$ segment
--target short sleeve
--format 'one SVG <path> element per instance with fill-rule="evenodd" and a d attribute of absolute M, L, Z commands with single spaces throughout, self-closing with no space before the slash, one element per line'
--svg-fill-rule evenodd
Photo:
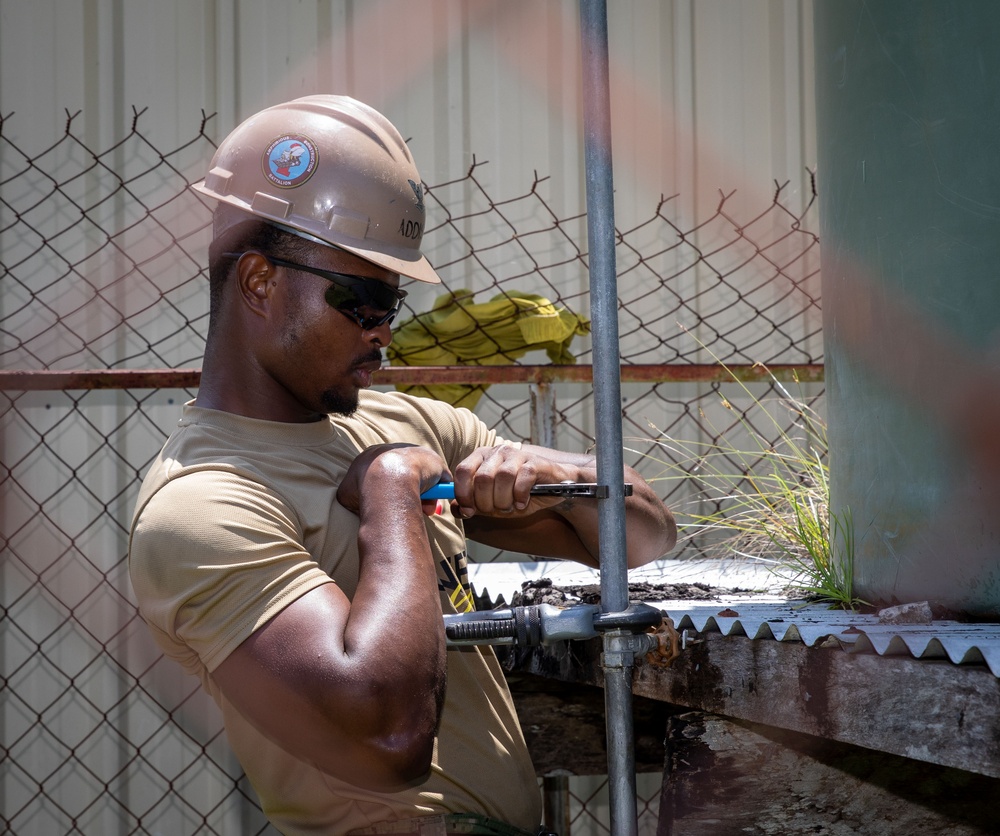
<path fill-rule="evenodd" d="M 194 471 L 165 483 L 148 501 L 136 518 L 130 543 L 129 570 L 142 615 L 167 651 L 193 672 L 199 666 L 191 653 L 211 672 L 252 633 L 302 594 L 332 581 L 304 547 L 301 526 L 283 500 L 267 487 L 234 473 L 207 469 Z"/>
<path fill-rule="evenodd" d="M 470 410 L 433 399 L 395 392 L 382 394 L 378 404 L 378 425 L 371 428 L 385 440 L 400 438 L 411 439 L 438 451 L 452 469 L 477 448 L 507 444 L 517 447 L 520 443 L 507 441 L 500 437 Z"/>

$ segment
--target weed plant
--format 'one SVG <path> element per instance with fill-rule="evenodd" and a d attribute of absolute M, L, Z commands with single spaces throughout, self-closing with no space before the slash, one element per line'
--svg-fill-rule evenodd
<path fill-rule="evenodd" d="M 719 431 L 702 410 L 702 421 L 710 430 L 715 442 L 687 441 L 669 436 L 651 424 L 655 443 L 666 455 L 659 457 L 655 451 L 640 454 L 661 463 L 663 470 L 648 481 L 686 481 L 692 488 L 691 512 L 686 510 L 686 502 L 674 508 L 683 537 L 698 540 L 703 553 L 765 561 L 792 595 L 850 610 L 866 604 L 853 593 L 854 527 L 849 508 L 838 514 L 831 513 L 826 423 L 802 398 L 793 397 L 771 371 L 762 366 L 778 395 L 773 404 L 762 402 L 725 365 L 720 363 L 751 400 L 750 408 L 739 412 L 719 391 L 723 407 L 735 417 L 728 430 Z M 760 413 L 755 422 L 774 432 L 770 441 L 747 416 Z M 706 505 L 717 510 L 704 512 Z"/>

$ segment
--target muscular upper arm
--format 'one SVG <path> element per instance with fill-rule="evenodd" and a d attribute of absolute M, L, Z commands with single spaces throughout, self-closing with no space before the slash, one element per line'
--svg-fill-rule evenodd
<path fill-rule="evenodd" d="M 211 676 L 226 698 L 259 731 L 291 754 L 344 781 L 374 789 L 391 790 L 425 773 L 430 761 L 435 715 L 396 717 L 396 726 L 389 724 L 378 693 L 379 682 L 371 679 L 370 661 L 348 652 L 344 639 L 351 604 L 335 584 L 326 584 L 297 599 L 249 637 L 218 666 Z"/>

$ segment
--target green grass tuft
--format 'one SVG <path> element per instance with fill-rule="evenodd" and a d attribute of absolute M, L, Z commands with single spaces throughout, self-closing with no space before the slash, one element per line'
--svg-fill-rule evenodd
<path fill-rule="evenodd" d="M 773 442 L 764 437 L 744 413 L 738 413 L 724 396 L 721 404 L 737 417 L 729 431 L 719 432 L 702 412 L 702 418 L 718 441 L 714 443 L 687 441 L 671 437 L 651 425 L 654 443 L 671 456 L 661 458 L 648 451 L 639 454 L 660 463 L 664 469 L 649 482 L 687 480 L 694 489 L 693 505 L 702 508 L 707 500 L 718 509 L 710 513 L 688 512 L 682 506 L 674 509 L 683 537 L 700 539 L 704 553 L 765 560 L 783 581 L 789 593 L 848 610 L 868 604 L 853 594 L 854 527 L 850 509 L 831 515 L 826 424 L 820 416 L 800 399 L 794 398 L 768 369 L 772 384 L 781 393 L 775 404 L 787 420 L 780 420 L 733 375 L 733 379 L 752 400 L 751 409 L 767 417 L 767 426 L 775 430 Z M 728 435 L 740 435 L 740 442 L 729 442 Z"/>

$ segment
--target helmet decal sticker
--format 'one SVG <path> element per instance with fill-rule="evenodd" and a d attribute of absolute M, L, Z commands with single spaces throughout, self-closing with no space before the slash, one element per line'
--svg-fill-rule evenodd
<path fill-rule="evenodd" d="M 420 210 L 424 210 L 422 185 L 409 178 L 408 182 L 415 194 L 417 202 L 415 207 Z"/>
<path fill-rule="evenodd" d="M 274 140 L 266 147 L 262 159 L 264 174 L 271 183 L 280 188 L 292 188 L 303 184 L 313 175 L 318 163 L 318 154 L 315 142 L 301 135 L 288 134 Z"/>

